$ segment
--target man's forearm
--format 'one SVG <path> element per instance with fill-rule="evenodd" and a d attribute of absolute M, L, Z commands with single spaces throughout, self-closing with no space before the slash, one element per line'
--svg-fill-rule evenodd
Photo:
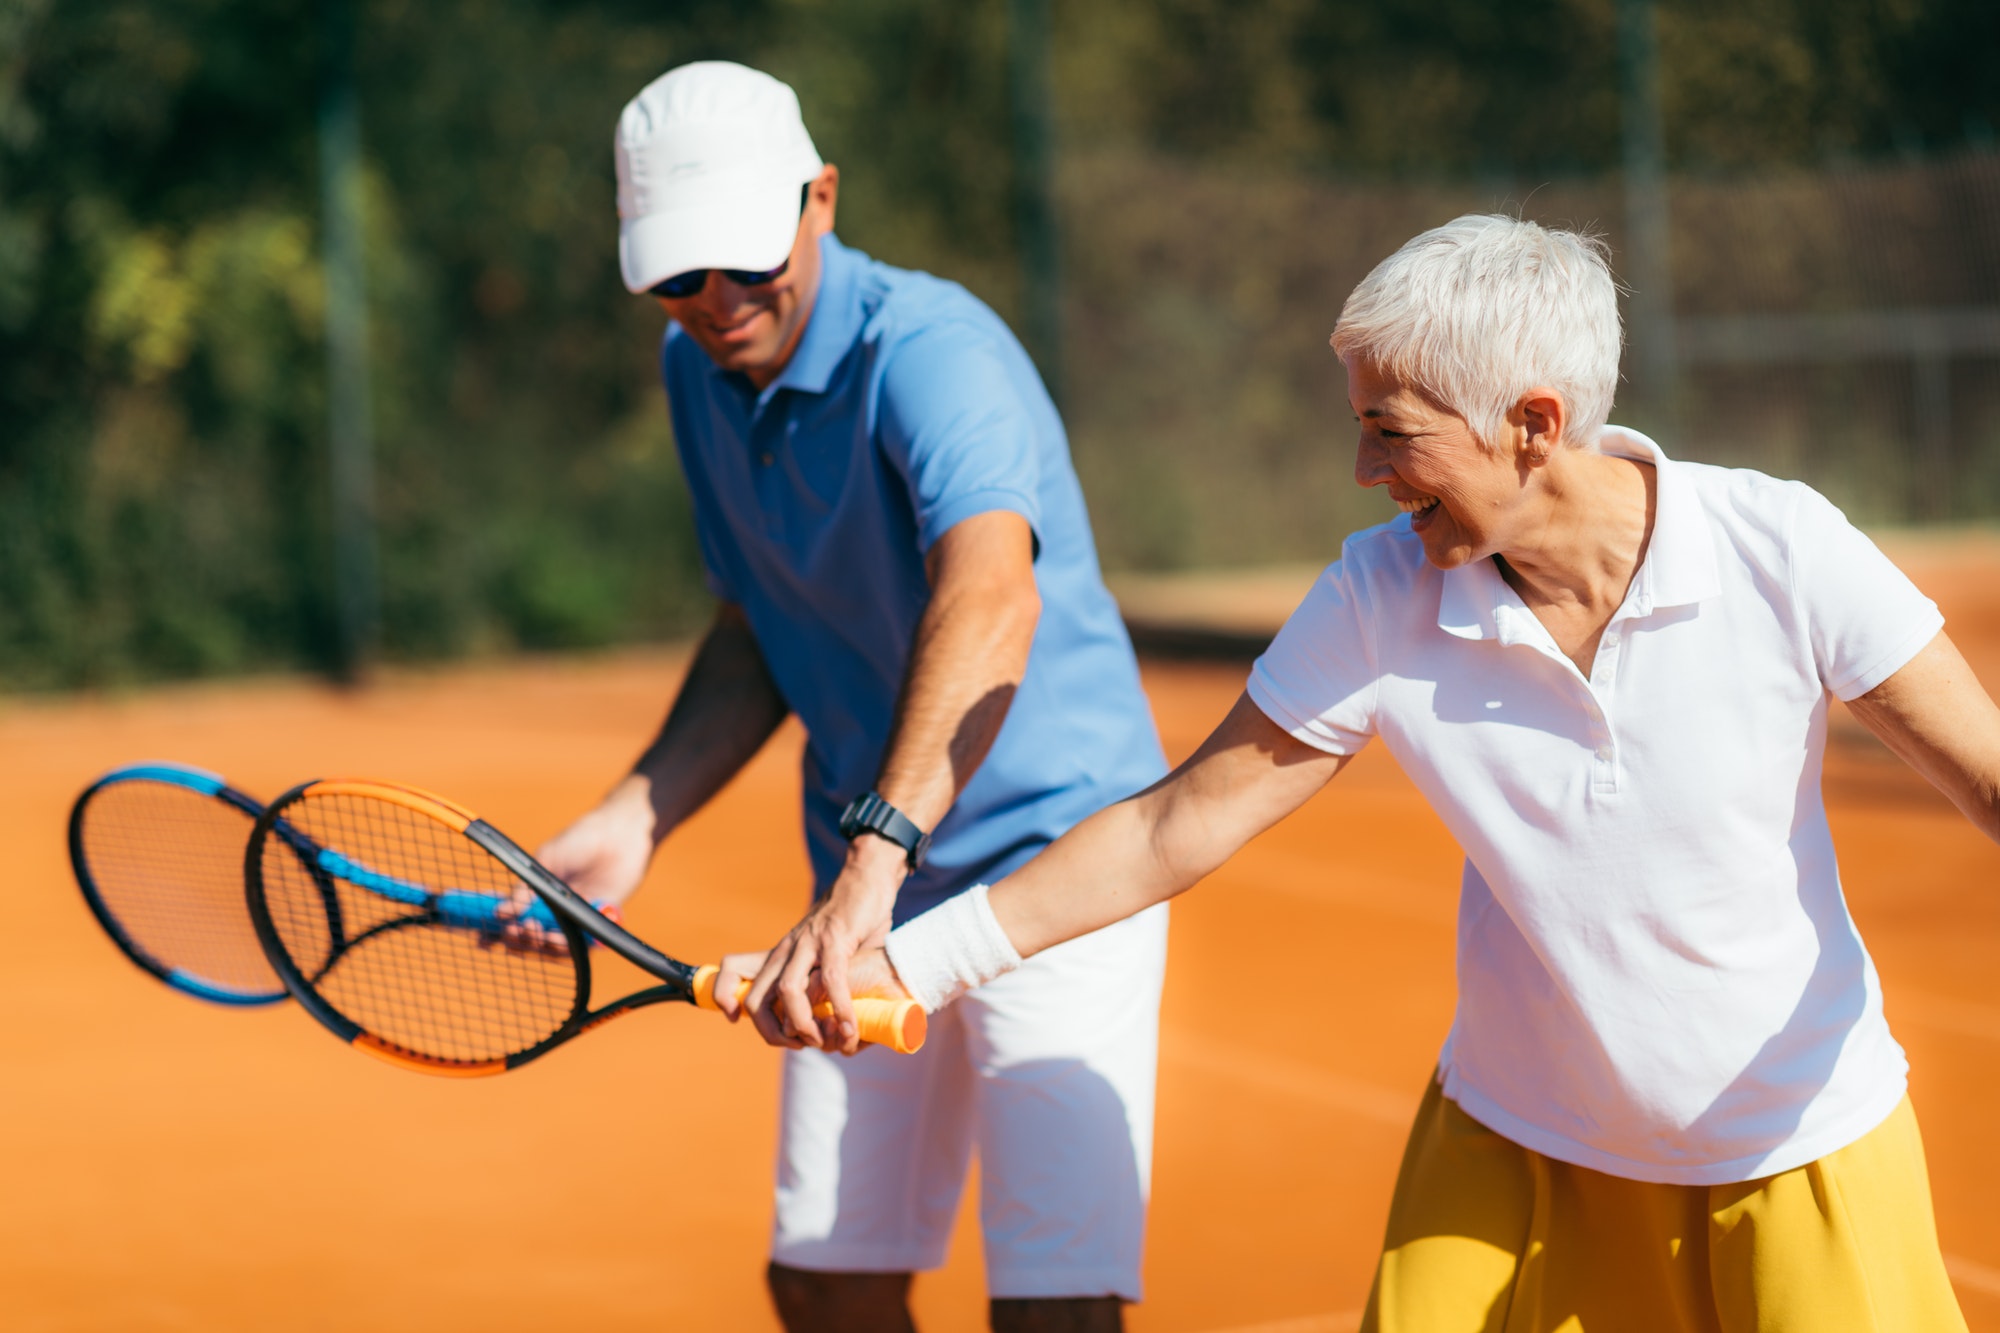
<path fill-rule="evenodd" d="M 789 713 L 740 608 L 723 606 L 705 636 L 658 736 L 642 755 L 618 791 L 635 800 L 642 796 L 653 810 L 655 843 L 711 799 L 757 752 Z"/>
<path fill-rule="evenodd" d="M 934 829 L 991 749 L 1025 672 L 1040 609 L 1032 571 L 1031 542 L 1023 523 L 1017 531 L 948 533 L 940 545 L 961 538 L 937 572 L 933 596 L 917 627 L 896 716 L 876 785 L 882 796 L 925 829 Z"/>
<path fill-rule="evenodd" d="M 923 829 L 934 830 L 989 751 L 1023 677 L 1041 606 L 1033 569 L 1033 535 L 1025 519 L 1011 512 L 993 512 L 962 520 L 935 542 L 925 562 L 933 593 L 916 629 L 875 789 Z M 885 839 L 862 835 L 851 842 L 829 895 L 767 956 L 749 995 L 760 1033 L 775 1044 L 820 1046 L 828 1040 L 852 1054 L 858 1039 L 846 983 L 847 964 L 857 948 L 886 939 L 896 898 L 908 872 L 903 847 Z M 841 1020 L 838 1037 L 822 1033 L 806 991 L 816 972 Z M 763 996 L 777 994 L 776 1010 L 765 1009 Z"/>

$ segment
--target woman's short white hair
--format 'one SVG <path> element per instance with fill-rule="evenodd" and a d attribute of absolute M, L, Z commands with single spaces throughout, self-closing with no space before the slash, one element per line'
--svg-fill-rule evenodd
<path fill-rule="evenodd" d="M 1416 236 L 1378 266 L 1348 295 L 1332 337 L 1332 346 L 1344 364 L 1359 359 L 1465 419 L 1481 442 L 1496 448 L 1509 411 L 1528 389 L 1545 386 L 1559 391 L 1570 411 L 1562 443 L 1590 449 L 1608 418 L 1616 389 L 1622 339 L 1616 286 L 1607 261 L 1608 247 L 1601 238 L 1499 215 L 1467 215 Z"/>

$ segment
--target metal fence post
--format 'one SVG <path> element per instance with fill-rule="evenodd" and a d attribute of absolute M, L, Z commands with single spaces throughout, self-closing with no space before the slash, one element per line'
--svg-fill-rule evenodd
<path fill-rule="evenodd" d="M 1621 75 L 1626 232 L 1626 271 L 1632 291 L 1629 304 L 1632 357 L 1640 399 L 1661 430 L 1671 432 L 1675 418 L 1678 372 L 1673 303 L 1669 203 L 1666 175 L 1655 0 L 1618 0 L 1618 26 Z"/>
<path fill-rule="evenodd" d="M 325 325 L 329 443 L 338 675 L 351 682 L 364 674 L 376 650 L 379 631 L 373 495 L 372 437 L 359 120 L 354 71 L 355 0 L 320 0 L 324 50 L 318 118 L 322 251 L 326 288 Z"/>
<path fill-rule="evenodd" d="M 1054 198 L 1054 154 L 1049 62 L 1049 0 L 1009 0 L 1009 82 L 1014 153 L 1016 221 L 1022 276 L 1022 304 L 1025 339 L 1052 397 L 1061 403 L 1062 343 L 1062 301 L 1058 226 Z"/>

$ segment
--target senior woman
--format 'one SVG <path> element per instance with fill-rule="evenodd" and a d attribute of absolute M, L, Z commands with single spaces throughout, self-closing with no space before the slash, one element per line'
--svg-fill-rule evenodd
<path fill-rule="evenodd" d="M 1403 516 L 1352 536 L 1252 671 L 1244 696 L 1194 756 L 1155 787 L 1093 816 L 1013 875 L 904 926 L 854 969 L 854 986 L 907 989 L 932 1008 L 1028 956 L 1179 894 L 1329 781 L 1378 735 L 1464 847 L 1456 1017 L 1406 1149 L 1364 1330 L 1963 1330 L 1939 1253 L 1904 1057 L 1885 1024 L 1878 978 L 1845 906 L 1819 787 L 1829 695 L 1838 697 L 1991 836 L 2000 834 L 2000 716 L 1942 630 L 1938 610 L 1818 493 L 1762 474 L 1671 461 L 1647 438 L 1607 425 L 1621 348 L 1614 284 L 1597 241 L 1503 217 L 1465 217 L 1415 238 L 1368 276 L 1347 300 L 1333 338 L 1360 426 L 1356 480 L 1386 489 Z M 812 1030 L 797 988 L 783 998 L 803 1040 L 853 1044 L 849 1026 Z"/>

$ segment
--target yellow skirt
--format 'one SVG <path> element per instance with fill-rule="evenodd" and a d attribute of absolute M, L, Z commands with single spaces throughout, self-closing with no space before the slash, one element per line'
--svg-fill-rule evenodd
<path fill-rule="evenodd" d="M 1369 1333 L 1966 1333 L 1939 1251 L 1920 1134 L 1908 1099 L 1863 1139 L 1811 1163 L 1775 1176 L 1718 1186 L 1677 1186 L 1633 1181 L 1568 1164 L 1521 1147 L 1477 1122 L 1444 1097 L 1434 1079 L 1414 1123 L 1397 1184 L 1382 1255 L 1361 1330 Z"/>

